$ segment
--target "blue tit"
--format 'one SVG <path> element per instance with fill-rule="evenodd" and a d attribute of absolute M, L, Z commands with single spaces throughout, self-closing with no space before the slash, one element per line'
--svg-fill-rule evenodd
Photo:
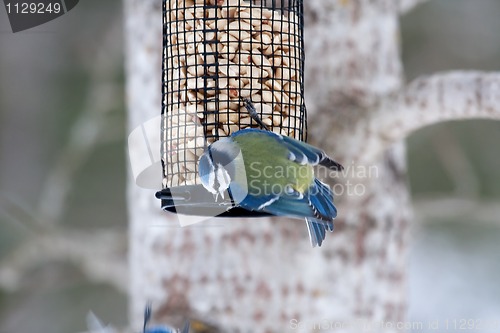
<path fill-rule="evenodd" d="M 333 220 L 338 213 L 333 201 L 333 194 L 329 187 L 314 177 L 314 165 L 320 165 L 338 171 L 344 169 L 341 165 L 326 155 L 323 151 L 308 144 L 273 132 L 256 129 L 244 129 L 236 132 L 211 144 L 199 159 L 198 170 L 201 182 L 205 189 L 213 194 L 217 201 L 218 196 L 224 197 L 225 192 L 229 194 L 234 203 L 248 210 L 268 213 L 273 215 L 297 218 L 305 218 L 312 246 L 321 246 L 327 231 L 333 231 Z"/>
<path fill-rule="evenodd" d="M 190 325 L 188 320 L 182 330 L 174 329 L 164 326 L 157 326 L 149 328 L 147 328 L 149 322 L 151 318 L 152 312 L 151 304 L 149 303 L 148 302 L 145 309 L 144 316 L 143 333 L 189 333 Z"/>

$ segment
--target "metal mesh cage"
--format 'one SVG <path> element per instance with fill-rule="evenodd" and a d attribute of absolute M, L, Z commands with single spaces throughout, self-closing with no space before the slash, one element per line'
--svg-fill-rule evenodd
<path fill-rule="evenodd" d="M 198 192 L 202 187 L 198 177 L 197 163 L 207 146 L 220 138 L 247 127 L 257 127 L 244 105 L 245 98 L 252 102 L 261 120 L 272 131 L 305 141 L 306 129 L 306 118 L 303 94 L 303 69 L 304 59 L 303 36 L 303 0 L 163 0 L 163 64 L 162 141 L 163 189 L 157 196 L 163 199 L 163 208 L 175 212 L 172 191 L 175 187 L 177 195 L 175 205 L 189 205 L 198 209 L 193 214 L 203 214 L 203 209 L 214 205 L 214 198 L 205 191 Z M 243 215 L 240 209 L 231 214 Z"/>

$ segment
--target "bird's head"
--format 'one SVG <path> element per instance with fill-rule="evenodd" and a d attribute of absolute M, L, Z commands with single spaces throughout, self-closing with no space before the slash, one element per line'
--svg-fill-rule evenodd
<path fill-rule="evenodd" d="M 198 171 L 202 184 L 206 190 L 213 194 L 217 201 L 219 194 L 224 200 L 224 192 L 229 188 L 231 181 L 235 179 L 235 160 L 239 154 L 240 150 L 235 142 L 230 138 L 222 138 L 209 146 L 199 160 L 198 165 Z"/>

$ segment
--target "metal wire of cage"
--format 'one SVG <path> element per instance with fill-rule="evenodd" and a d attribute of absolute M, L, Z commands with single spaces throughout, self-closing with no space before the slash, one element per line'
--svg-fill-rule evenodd
<path fill-rule="evenodd" d="M 306 140 L 306 113 L 304 101 L 303 73 L 304 65 L 303 22 L 303 1 L 297 0 L 163 0 L 163 30 L 162 139 L 163 189 L 156 194 L 162 201 L 163 209 L 179 213 L 179 206 L 186 206 L 182 214 L 212 215 L 214 210 L 226 205 L 222 216 L 251 216 L 260 215 L 235 206 L 230 200 L 223 203 L 216 202 L 211 194 L 203 188 L 198 177 L 198 160 L 208 145 L 243 128 L 257 127 L 257 123 L 251 118 L 244 105 L 244 99 L 249 99 L 254 105 L 261 120 L 272 131 L 301 140 Z"/>

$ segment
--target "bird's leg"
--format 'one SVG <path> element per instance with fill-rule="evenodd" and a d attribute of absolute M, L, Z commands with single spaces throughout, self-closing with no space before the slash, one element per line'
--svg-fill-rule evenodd
<path fill-rule="evenodd" d="M 146 328 L 150 319 L 151 319 L 152 311 L 152 307 L 151 302 L 148 302 L 145 309 L 144 315 L 143 332 L 146 332 Z"/>
<path fill-rule="evenodd" d="M 264 124 L 262 120 L 256 110 L 253 104 L 249 98 L 243 98 L 244 103 L 245 107 L 247 110 L 252 119 L 256 121 L 262 128 L 268 131 L 269 131 L 269 129 L 266 124 Z"/>

